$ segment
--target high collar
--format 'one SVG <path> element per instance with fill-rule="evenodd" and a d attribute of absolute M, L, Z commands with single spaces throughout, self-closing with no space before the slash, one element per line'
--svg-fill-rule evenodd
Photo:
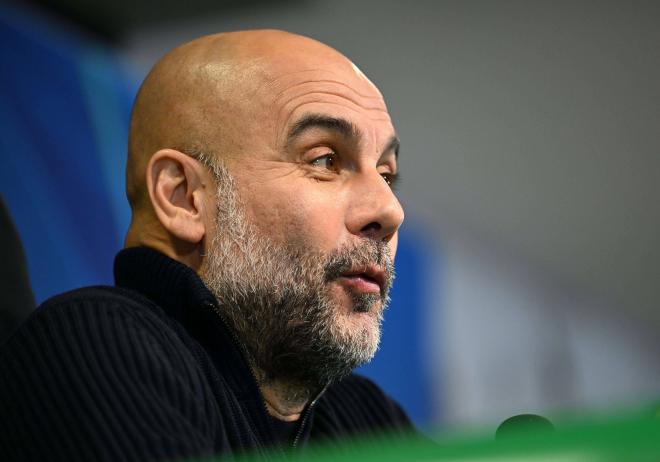
<path fill-rule="evenodd" d="M 122 250 L 116 256 L 114 266 L 114 273 L 116 285 L 124 287 L 138 291 L 161 307 L 172 317 L 180 321 L 185 319 L 187 311 L 203 306 L 214 305 L 218 302 L 194 270 L 182 263 L 172 259 L 157 251 L 146 247 L 134 247 Z"/>
<path fill-rule="evenodd" d="M 196 272 L 184 264 L 174 260 L 155 250 L 145 247 L 135 247 L 122 250 L 116 256 L 114 269 L 116 285 L 137 291 L 160 307 L 168 317 L 174 320 L 204 349 L 211 361 L 227 383 L 241 399 L 258 403 L 257 409 L 264 408 L 261 392 L 247 360 L 247 352 L 227 323 L 219 314 L 221 310 L 216 299 L 203 282 Z"/>
<path fill-rule="evenodd" d="M 252 416 L 264 441 L 276 442 L 276 438 L 267 413 L 264 400 L 251 368 L 248 363 L 246 351 L 221 315 L 222 310 L 213 294 L 209 290 L 196 272 L 184 264 L 172 259 L 157 251 L 146 247 L 134 247 L 121 250 L 115 258 L 114 271 L 116 285 L 136 291 L 157 304 L 170 317 L 177 321 L 204 349 L 225 381 L 232 389 L 235 395 Z M 323 392 L 322 392 L 304 409 L 298 438 L 303 445 L 308 438 L 311 430 L 314 404 Z"/>

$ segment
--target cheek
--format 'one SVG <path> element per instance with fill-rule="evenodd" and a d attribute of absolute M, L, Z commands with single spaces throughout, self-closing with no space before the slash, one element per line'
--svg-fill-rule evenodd
<path fill-rule="evenodd" d="M 254 205 L 250 208 L 253 222 L 263 231 L 279 242 L 284 243 L 299 242 L 326 252 L 336 249 L 343 235 L 345 228 L 345 219 L 341 203 L 328 191 L 318 188 L 304 192 L 300 189 L 292 188 L 272 188 L 259 193 L 259 198 L 255 197 Z"/>

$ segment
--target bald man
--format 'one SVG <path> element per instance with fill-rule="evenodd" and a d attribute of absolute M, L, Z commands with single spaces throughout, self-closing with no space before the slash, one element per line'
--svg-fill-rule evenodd
<path fill-rule="evenodd" d="M 133 216 L 124 247 L 115 259 L 116 286 L 78 289 L 47 301 L 0 352 L 0 460 L 166 460 L 250 451 L 261 455 L 305 446 L 309 440 L 339 439 L 375 431 L 407 432 L 412 428 L 406 414 L 372 382 L 350 372 L 371 359 L 378 346 L 382 318 L 393 277 L 393 262 L 403 210 L 392 189 L 397 177 L 398 141 L 381 93 L 357 67 L 339 52 L 311 39 L 279 31 L 265 30 L 208 35 L 176 48 L 160 60 L 146 78 L 134 103 L 129 140 L 126 189 Z"/>

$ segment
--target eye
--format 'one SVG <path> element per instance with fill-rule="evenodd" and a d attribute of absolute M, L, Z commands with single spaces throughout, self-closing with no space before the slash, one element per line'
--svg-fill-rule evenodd
<path fill-rule="evenodd" d="M 332 153 L 327 154 L 323 155 L 316 158 L 311 161 L 310 164 L 316 167 L 327 170 L 336 170 L 337 159 L 336 158 L 336 154 Z"/>
<path fill-rule="evenodd" d="M 395 189 L 398 178 L 398 174 L 388 173 L 381 173 L 381 176 L 383 179 L 387 184 L 389 186 L 393 189 Z"/>

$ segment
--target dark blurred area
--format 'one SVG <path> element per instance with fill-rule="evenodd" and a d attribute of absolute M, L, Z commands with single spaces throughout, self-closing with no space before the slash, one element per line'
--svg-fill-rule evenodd
<path fill-rule="evenodd" d="M 189 21 L 210 14 L 226 14 L 230 15 L 238 11 L 246 11 L 276 3 L 284 6 L 291 7 L 304 2 L 305 0 L 190 0 L 185 1 L 175 0 L 163 0 L 156 2 L 145 0 L 96 0 L 92 2 L 76 0 L 28 0 L 26 4 L 42 9 L 60 18 L 74 23 L 94 37 L 112 44 L 120 44 L 127 31 L 140 27 L 161 23 L 180 21 Z"/>
<path fill-rule="evenodd" d="M 0 291 L 2 295 L 2 307 L 0 311 L 0 344 L 26 319 L 35 307 L 35 302 L 29 280 L 27 264 L 23 247 L 20 238 L 4 201 L 0 195 L 0 259 L 3 263 L 0 267 Z"/>

